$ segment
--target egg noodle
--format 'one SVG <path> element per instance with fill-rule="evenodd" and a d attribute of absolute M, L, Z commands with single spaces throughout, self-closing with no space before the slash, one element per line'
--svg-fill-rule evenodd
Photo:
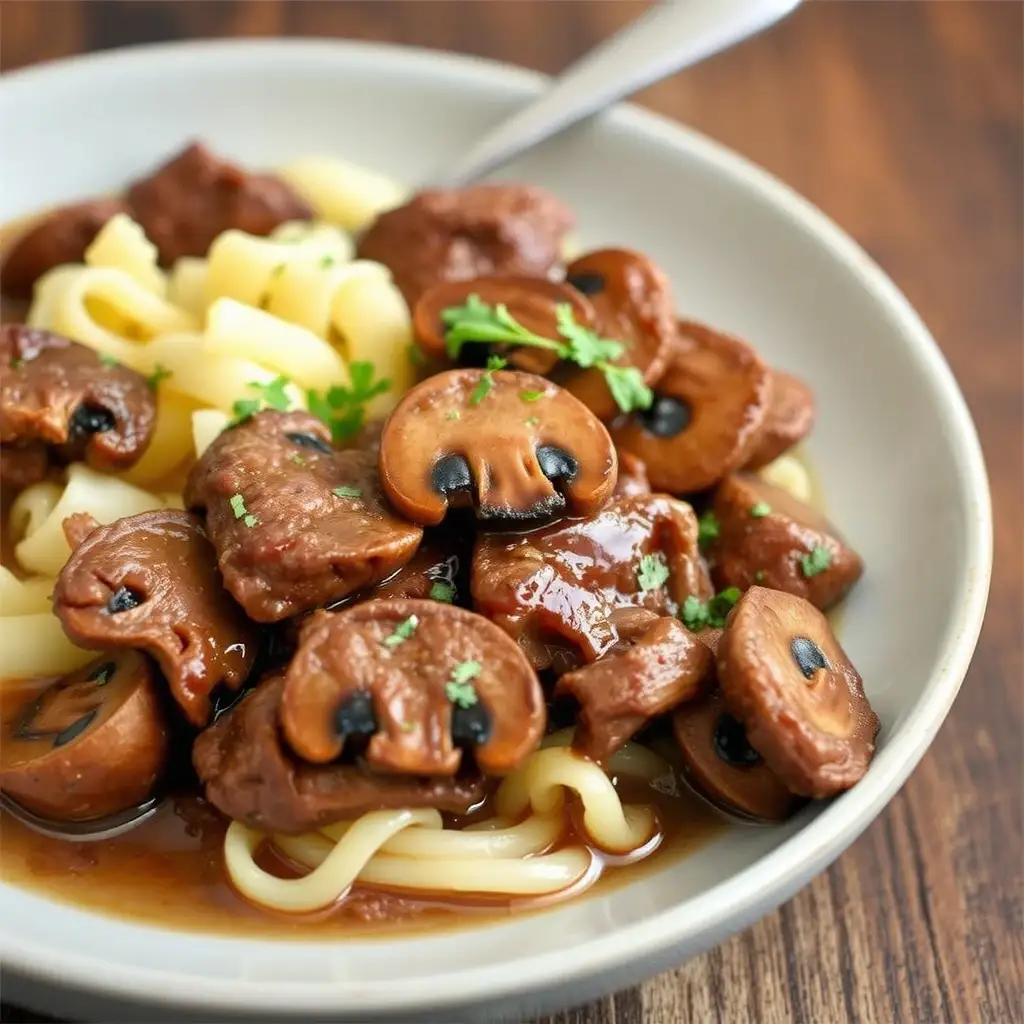
<path fill-rule="evenodd" d="M 26 579 L 0 567 L 0 678 L 45 677 L 68 673 L 96 656 L 68 641 L 49 603 L 55 580 L 70 552 L 61 524 L 71 513 L 89 513 L 102 525 L 140 512 L 182 505 L 180 491 L 189 467 L 230 421 L 234 404 L 284 376 L 288 408 L 305 409 L 305 389 L 349 385 L 351 362 L 373 363 L 376 377 L 391 382 L 367 407 L 368 418 L 385 417 L 416 379 L 411 314 L 385 265 L 355 259 L 351 233 L 365 228 L 379 212 L 403 202 L 405 191 L 383 177 L 332 158 L 305 158 L 279 172 L 311 205 L 318 220 L 283 224 L 265 238 L 230 229 L 215 238 L 205 258 L 182 257 L 167 272 L 159 267 L 156 248 L 132 218 L 119 213 L 99 232 L 81 263 L 57 266 L 38 280 L 26 321 L 32 326 L 57 332 L 150 377 L 158 393 L 156 429 L 144 457 L 128 471 L 108 476 L 78 462 L 67 467 L 63 484 L 42 481 L 23 490 L 11 505 L 8 526 L 16 560 Z M 567 793 L 580 805 L 587 843 L 621 855 L 657 845 L 657 822 L 650 808 L 622 804 L 610 775 L 651 781 L 671 771 L 667 763 L 643 746 L 627 744 L 604 769 L 567 749 L 571 733 L 548 736 L 543 747 L 502 782 L 492 802 L 498 816 L 460 829 L 448 828 L 434 809 L 378 811 L 299 836 L 265 835 L 235 821 L 227 831 L 224 848 L 227 871 L 240 892 L 257 904 L 285 911 L 306 911 L 332 905 L 358 880 L 402 890 L 536 896 L 580 887 L 596 874 L 592 847 L 568 830 Z M 810 490 L 805 471 L 797 460 L 785 456 L 785 465 L 767 467 L 762 474 L 796 493 Z M 255 853 L 266 842 L 307 874 L 297 878 L 276 877 L 256 864 Z"/>

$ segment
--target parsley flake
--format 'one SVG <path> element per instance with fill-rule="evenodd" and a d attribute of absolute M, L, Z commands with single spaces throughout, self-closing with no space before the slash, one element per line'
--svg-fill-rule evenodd
<path fill-rule="evenodd" d="M 239 519 L 247 514 L 247 510 L 244 498 L 241 493 L 236 493 L 228 500 L 235 519 Z"/>
<path fill-rule="evenodd" d="M 257 517 L 251 514 L 246 514 L 243 519 L 243 522 L 246 527 L 250 529 L 258 525 L 259 521 Z"/>
<path fill-rule="evenodd" d="M 361 497 L 363 493 L 362 489 L 349 486 L 340 486 L 333 489 L 332 493 L 339 498 L 346 498 L 357 499 Z"/>
<path fill-rule="evenodd" d="M 486 368 L 483 372 L 476 386 L 470 395 L 469 402 L 473 405 L 479 405 L 494 387 L 493 375 L 494 371 L 502 369 L 507 365 L 507 360 L 493 355 L 488 358 Z"/>
<path fill-rule="evenodd" d="M 771 507 L 767 502 L 759 501 L 750 508 L 749 513 L 751 517 L 760 518 L 767 516 L 771 511 Z"/>
<path fill-rule="evenodd" d="M 173 376 L 173 372 L 158 362 L 153 373 L 147 377 L 147 384 L 152 391 L 157 391 L 160 383 L 164 380 L 169 379 Z"/>
<path fill-rule="evenodd" d="M 234 416 L 228 427 L 238 426 L 264 408 L 270 408 L 284 412 L 291 408 L 291 400 L 286 390 L 292 383 L 289 378 L 280 375 L 266 383 L 255 381 L 249 382 L 247 387 L 258 393 L 259 397 L 239 399 L 234 402 L 232 409 Z"/>
<path fill-rule="evenodd" d="M 91 682 L 95 682 L 99 687 L 107 684 L 116 671 L 116 663 L 108 661 L 99 666 L 87 677 L 87 681 Z"/>
<path fill-rule="evenodd" d="M 384 639 L 383 644 L 389 648 L 394 648 L 402 644 L 413 635 L 418 627 L 418 616 L 412 615 L 400 622 L 391 635 Z"/>
<path fill-rule="evenodd" d="M 654 590 L 660 588 L 669 579 L 670 571 L 663 554 L 655 553 L 642 556 L 637 574 L 637 583 L 642 591 Z"/>
<path fill-rule="evenodd" d="M 468 660 L 457 663 L 452 670 L 451 681 L 459 685 L 471 682 L 479 676 L 482 670 L 480 663 L 474 660 Z"/>
<path fill-rule="evenodd" d="M 289 460 L 297 466 L 302 467 L 306 465 L 306 461 L 299 453 L 293 453 L 289 456 Z"/>
<path fill-rule="evenodd" d="M 831 554 L 827 548 L 817 545 L 809 554 L 801 557 L 800 562 L 802 573 L 806 578 L 810 578 L 823 572 L 831 566 Z"/>
<path fill-rule="evenodd" d="M 365 422 L 365 405 L 375 397 L 390 390 L 391 382 L 387 379 L 374 381 L 375 369 L 374 364 L 366 361 L 357 361 L 349 364 L 350 387 L 335 386 L 322 393 L 311 389 L 307 391 L 307 403 L 310 412 L 325 422 L 330 428 L 334 442 L 338 443 L 357 434 Z"/>
<path fill-rule="evenodd" d="M 684 602 L 680 617 L 686 627 L 696 633 L 706 627 L 723 628 L 729 613 L 743 593 L 736 587 L 731 587 L 722 591 L 704 603 L 692 594 Z"/>
<path fill-rule="evenodd" d="M 532 427 L 539 425 L 540 421 L 538 417 L 532 416 L 525 420 L 525 424 Z"/>
<path fill-rule="evenodd" d="M 557 340 L 535 334 L 518 322 L 503 304 L 490 305 L 474 293 L 469 295 L 463 306 L 450 307 L 442 311 L 441 318 L 446 328 L 446 344 L 450 357 L 457 358 L 463 346 L 470 343 L 505 344 L 518 347 L 535 347 L 554 351 L 560 358 L 584 368 L 595 367 L 604 375 L 608 388 L 623 413 L 651 406 L 653 394 L 636 367 L 615 365 L 614 361 L 623 355 L 626 346 L 621 342 L 602 338 L 576 321 L 571 304 L 559 304 L 556 308 Z"/>
<path fill-rule="evenodd" d="M 759 584 L 763 582 L 765 578 L 765 574 L 764 570 L 757 570 L 754 575 L 754 581 Z"/>
<path fill-rule="evenodd" d="M 403 733 L 411 733 L 416 731 L 417 727 L 416 723 L 409 721 L 404 721 L 400 723 L 400 728 Z"/>
<path fill-rule="evenodd" d="M 478 703 L 478 696 L 471 683 L 460 683 L 453 681 L 448 681 L 445 687 L 445 693 L 449 702 L 463 709 L 468 709 Z"/>
<path fill-rule="evenodd" d="M 406 348 L 406 355 L 409 362 L 413 367 L 420 367 L 424 365 L 426 361 L 425 356 L 423 352 L 418 345 L 414 343 L 409 343 Z"/>
<path fill-rule="evenodd" d="M 109 369 L 116 368 L 119 364 L 119 360 L 112 356 L 106 353 L 100 353 L 98 358 L 100 363 L 104 368 Z"/>
<path fill-rule="evenodd" d="M 705 547 L 713 540 L 719 537 L 720 529 L 720 525 L 716 515 L 712 510 L 708 510 L 702 514 L 699 520 L 698 541 L 701 548 Z"/>
<path fill-rule="evenodd" d="M 336 261 L 336 257 L 330 254 L 325 254 L 320 261 L 320 267 L 323 269 L 327 269 L 335 265 Z"/>
<path fill-rule="evenodd" d="M 429 598 L 433 600 L 449 604 L 453 603 L 456 591 L 453 585 L 444 581 L 436 581 L 432 583 L 429 593 Z"/>
<path fill-rule="evenodd" d="M 9 359 L 9 367 L 15 370 L 19 370 L 23 368 L 25 364 L 25 359 L 17 357 Z"/>
<path fill-rule="evenodd" d="M 520 396 L 523 401 L 530 403 L 535 402 L 544 397 L 544 392 L 535 390 L 525 390 L 520 392 Z"/>
<path fill-rule="evenodd" d="M 458 410 L 450 410 L 446 415 L 446 420 L 452 421 L 460 419 L 461 415 Z"/>

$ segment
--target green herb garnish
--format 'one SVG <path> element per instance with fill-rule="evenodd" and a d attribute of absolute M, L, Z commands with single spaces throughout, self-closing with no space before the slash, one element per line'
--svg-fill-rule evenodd
<path fill-rule="evenodd" d="M 119 360 L 116 358 L 106 353 L 100 353 L 98 357 L 101 365 L 108 370 L 119 366 Z"/>
<path fill-rule="evenodd" d="M 754 575 L 754 581 L 759 584 L 763 582 L 765 578 L 765 574 L 764 570 L 757 570 Z"/>
<path fill-rule="evenodd" d="M 700 548 L 706 547 L 710 542 L 718 537 L 720 532 L 720 524 L 715 514 L 712 510 L 708 510 L 702 514 L 699 520 L 698 540 Z"/>
<path fill-rule="evenodd" d="M 463 684 L 472 681 L 478 677 L 482 669 L 480 663 L 474 660 L 467 660 L 458 663 L 454 666 L 451 676 L 452 681 L 458 684 Z"/>
<path fill-rule="evenodd" d="M 736 587 L 731 587 L 722 591 L 707 602 L 703 602 L 693 595 L 689 596 L 684 602 L 680 617 L 686 627 L 695 633 L 706 627 L 723 628 L 728 614 L 741 596 L 742 592 Z"/>
<path fill-rule="evenodd" d="M 356 499 L 361 497 L 363 493 L 362 489 L 349 486 L 340 486 L 333 489 L 332 493 L 339 498 L 347 498 Z"/>
<path fill-rule="evenodd" d="M 259 521 L 257 517 L 251 514 L 246 514 L 243 518 L 243 522 L 246 527 L 250 529 L 258 525 Z"/>
<path fill-rule="evenodd" d="M 289 456 L 289 460 L 299 467 L 302 467 L 306 465 L 306 461 L 299 453 L 293 453 Z"/>
<path fill-rule="evenodd" d="M 228 500 L 235 519 L 239 519 L 246 515 L 247 511 L 244 498 L 241 493 L 236 493 Z"/>
<path fill-rule="evenodd" d="M 771 511 L 771 506 L 767 503 L 762 501 L 756 503 L 750 508 L 749 513 L 751 517 L 760 518 L 769 515 Z"/>
<path fill-rule="evenodd" d="M 15 370 L 19 370 L 23 368 L 25 364 L 25 359 L 18 357 L 14 357 L 9 360 L 9 367 Z"/>
<path fill-rule="evenodd" d="M 507 366 L 507 360 L 493 355 L 488 358 L 487 365 L 469 398 L 470 405 L 479 405 L 494 387 L 493 373 Z"/>
<path fill-rule="evenodd" d="M 642 556 L 637 574 L 637 583 L 643 592 L 660 588 L 669 579 L 670 571 L 663 554 L 655 553 Z"/>
<path fill-rule="evenodd" d="M 525 424 L 532 427 L 539 425 L 540 421 L 538 417 L 532 416 L 525 420 Z"/>
<path fill-rule="evenodd" d="M 325 392 L 307 391 L 307 403 L 310 412 L 325 422 L 330 428 L 334 442 L 338 443 L 358 433 L 365 421 L 365 405 L 378 395 L 390 390 L 391 382 L 387 379 L 374 381 L 375 367 L 371 362 L 358 361 L 349 364 L 351 387 L 335 386 Z"/>
<path fill-rule="evenodd" d="M 404 721 L 400 723 L 400 728 L 403 733 L 411 733 L 416 731 L 417 727 L 416 723 L 409 721 Z"/>
<path fill-rule="evenodd" d="M 155 368 L 153 373 L 147 377 L 147 384 L 152 391 L 157 391 L 160 383 L 164 380 L 171 378 L 173 375 L 172 371 L 158 363 Z"/>
<path fill-rule="evenodd" d="M 325 254 L 320 261 L 320 267 L 323 269 L 327 269 L 333 266 L 336 262 L 336 257 L 330 254 Z"/>
<path fill-rule="evenodd" d="M 827 548 L 820 546 L 816 546 L 809 555 L 802 556 L 800 562 L 802 573 L 806 578 L 810 578 L 828 569 L 831 564 L 831 554 Z"/>
<path fill-rule="evenodd" d="M 87 681 L 95 682 L 100 686 L 106 685 L 109 681 L 116 671 L 116 663 L 108 661 L 99 666 L 87 677 Z"/>
<path fill-rule="evenodd" d="M 456 591 L 452 584 L 442 581 L 436 581 L 432 583 L 429 593 L 429 598 L 436 601 L 451 604 L 454 599 Z"/>
<path fill-rule="evenodd" d="M 603 374 L 611 394 L 623 412 L 650 407 L 654 395 L 643 381 L 642 375 L 636 368 L 615 365 L 613 361 L 623 354 L 625 346 L 622 342 L 601 338 L 594 332 L 576 322 L 571 305 L 559 304 L 556 308 L 557 330 L 561 340 L 539 336 L 521 325 L 509 312 L 504 304 L 490 305 L 473 292 L 462 306 L 450 307 L 442 311 L 441 318 L 446 327 L 446 342 L 449 355 L 457 359 L 463 346 L 470 343 L 504 344 L 521 347 L 537 347 L 553 351 L 561 358 L 584 368 L 595 367 Z"/>
<path fill-rule="evenodd" d="M 520 396 L 523 401 L 530 403 L 535 402 L 544 397 L 544 392 L 542 391 L 531 390 L 520 391 Z"/>
<path fill-rule="evenodd" d="M 418 616 L 412 615 L 400 623 L 390 635 L 383 642 L 386 647 L 394 648 L 402 644 L 414 634 L 418 626 Z"/>
<path fill-rule="evenodd" d="M 266 383 L 252 381 L 247 384 L 248 388 L 258 393 L 259 397 L 235 400 L 232 409 L 234 417 L 227 426 L 234 427 L 244 422 L 264 408 L 270 408 L 283 412 L 291 409 L 291 400 L 285 389 L 292 384 L 289 378 L 280 375 Z"/>
<path fill-rule="evenodd" d="M 424 365 L 426 361 L 425 355 L 420 347 L 415 343 L 410 343 L 406 348 L 406 355 L 410 364 L 415 367 L 420 367 Z"/>
<path fill-rule="evenodd" d="M 471 659 L 457 663 L 453 668 L 450 679 L 446 684 L 445 691 L 447 699 L 461 708 L 466 709 L 478 704 L 478 696 L 472 683 L 481 673 L 481 664 Z"/>
<path fill-rule="evenodd" d="M 458 410 L 450 410 L 446 415 L 446 420 L 452 421 L 459 420 L 461 415 Z"/>

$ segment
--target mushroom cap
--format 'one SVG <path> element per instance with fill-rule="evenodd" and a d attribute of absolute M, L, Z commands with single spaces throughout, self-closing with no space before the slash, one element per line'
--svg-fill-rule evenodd
<path fill-rule="evenodd" d="M 422 294 L 413 311 L 413 323 L 416 340 L 426 355 L 433 358 L 447 358 L 446 333 L 448 329 L 441 316 L 447 308 L 464 306 L 471 294 L 492 306 L 503 305 L 514 319 L 527 330 L 542 337 L 559 340 L 557 310 L 560 305 L 569 306 L 577 323 L 590 329 L 595 321 L 594 309 L 582 294 L 567 284 L 540 277 L 520 275 L 492 275 L 463 281 L 440 282 Z M 558 362 L 558 354 L 547 349 L 531 347 L 498 346 L 514 368 L 546 376 Z M 493 346 L 471 345 L 469 350 L 489 351 Z"/>
<path fill-rule="evenodd" d="M 394 507 L 409 520 L 425 525 L 439 524 L 453 502 L 472 503 L 478 518 L 531 519 L 562 511 L 575 516 L 591 516 L 603 506 L 614 489 L 617 469 L 616 453 L 604 426 L 584 405 L 547 379 L 517 371 L 451 370 L 429 378 L 406 393 L 387 422 L 381 440 L 379 465 L 382 488 Z M 540 396 L 528 402 L 523 393 Z"/>
<path fill-rule="evenodd" d="M 779 370 L 771 370 L 771 400 L 758 444 L 744 466 L 747 470 L 755 470 L 767 465 L 793 447 L 809 434 L 813 426 L 815 415 L 815 401 L 813 393 L 809 386 L 796 376 Z"/>
<path fill-rule="evenodd" d="M 580 704 L 580 711 L 573 745 L 579 751 L 597 761 L 605 761 L 654 717 L 698 696 L 713 661 L 711 651 L 673 617 L 659 617 L 650 621 L 632 641 L 596 662 L 561 676 L 555 688 L 555 695 L 571 695 Z"/>
<path fill-rule="evenodd" d="M 69 543 L 79 542 L 58 577 L 54 592 L 54 608 L 68 637 L 83 647 L 101 649 L 128 647 L 144 651 L 156 659 L 178 703 L 194 726 L 204 726 L 210 714 L 210 695 L 219 684 L 235 690 L 244 683 L 254 663 L 259 646 L 259 633 L 226 591 L 216 567 L 216 555 L 198 516 L 174 508 L 133 515 L 102 526 L 76 515 L 66 520 Z"/>
<path fill-rule="evenodd" d="M 55 819 L 82 820 L 102 817 L 137 805 L 149 798 L 163 773 L 169 751 L 169 732 L 162 708 L 156 672 L 148 660 L 134 651 L 109 652 L 31 696 L 21 709 L 5 719 L 0 736 L 0 788 L 32 812 Z"/>
<path fill-rule="evenodd" d="M 670 347 L 667 368 L 655 385 L 655 400 L 649 410 L 635 412 L 613 424 L 610 431 L 617 446 L 644 461 L 653 488 L 677 494 L 702 491 L 745 463 L 758 444 L 771 399 L 771 373 L 758 355 L 745 343 L 699 324 L 679 321 L 679 337 Z"/>
<path fill-rule="evenodd" d="M 850 788 L 864 775 L 873 756 L 879 722 L 864 693 L 861 678 L 847 658 L 824 615 L 803 598 L 755 586 L 745 593 L 730 615 L 718 649 L 717 664 L 719 680 L 727 708 L 744 726 L 751 745 L 793 793 L 823 799 Z"/>
<path fill-rule="evenodd" d="M 474 613 L 434 600 L 368 601 L 338 613 L 317 612 L 303 628 L 298 649 L 286 673 L 279 719 L 288 743 L 302 759 L 325 764 L 341 755 L 348 731 L 371 735 L 366 751 L 366 763 L 382 770 L 417 775 L 454 775 L 460 765 L 463 752 L 455 746 L 455 739 L 474 742 L 476 764 L 487 774 L 504 774 L 516 768 L 538 745 L 545 731 L 546 707 L 538 678 L 521 650 L 494 624 Z"/>
<path fill-rule="evenodd" d="M 7 247 L 0 270 L 3 294 L 16 299 L 31 299 L 34 283 L 49 270 L 61 264 L 83 262 L 85 252 L 108 220 L 127 209 L 123 201 L 116 198 L 100 198 L 57 208 L 30 223 Z"/>
<path fill-rule="evenodd" d="M 720 589 L 735 586 L 745 590 L 757 583 L 807 599 L 819 609 L 826 610 L 840 601 L 859 579 L 863 571 L 863 560 L 842 538 L 837 530 L 820 512 L 786 492 L 750 474 L 734 473 L 725 478 L 716 490 L 712 508 L 718 520 L 719 531 L 708 551 L 712 577 Z M 814 561 L 815 551 L 827 553 L 818 565 Z M 769 510 L 763 515 L 753 515 L 751 510 L 765 511 L 757 506 L 767 506 Z"/>
<path fill-rule="evenodd" d="M 274 622 L 329 603 L 385 580 L 413 557 L 422 540 L 423 530 L 396 515 L 383 496 L 377 471 L 377 455 L 373 447 L 336 450 L 331 447 L 330 431 L 322 421 L 307 413 L 265 410 L 217 437 L 191 471 L 185 491 L 185 504 L 196 511 L 203 510 L 226 588 L 256 622 Z"/>
<path fill-rule="evenodd" d="M 566 267 L 566 282 L 589 298 L 595 312 L 598 332 L 602 337 L 621 342 L 626 348 L 616 364 L 635 367 L 642 373 L 645 383 L 652 384 L 659 380 L 668 363 L 670 347 L 677 335 L 674 300 L 668 278 L 651 260 L 639 253 L 622 249 L 605 249 L 584 254 Z M 563 385 L 604 421 L 619 414 L 619 408 L 608 388 L 603 374 L 598 369 L 592 368 L 568 375 Z"/>
<path fill-rule="evenodd" d="M 113 473 L 130 467 L 143 455 L 151 440 L 156 420 L 156 398 L 142 375 L 122 364 L 105 365 L 96 351 L 57 334 L 17 324 L 0 327 L 0 364 L 5 369 L 0 378 L 0 440 L 5 446 L 40 441 L 55 449 L 65 462 L 83 458 L 95 468 Z"/>
<path fill-rule="evenodd" d="M 281 675 L 268 676 L 198 736 L 193 746 L 193 762 L 209 802 L 228 817 L 266 831 L 294 834 L 377 810 L 427 807 L 462 815 L 481 802 L 486 794 L 483 778 L 478 773 L 441 778 L 426 778 L 370 772 L 364 765 L 310 765 L 296 759 L 285 746 L 277 720 L 285 681 Z"/>
<path fill-rule="evenodd" d="M 661 494 L 616 499 L 591 519 L 566 521 L 521 535 L 479 534 L 474 554 L 471 585 L 475 608 L 507 631 L 526 650 L 536 668 L 548 668 L 557 662 L 563 669 L 598 660 L 614 648 L 625 630 L 634 628 L 636 608 L 662 615 L 675 615 L 690 594 L 706 601 L 711 595 L 711 586 L 698 549 L 698 525 L 689 505 Z M 643 588 L 640 576 L 646 558 L 652 571 Z M 662 569 L 667 569 L 667 577 L 655 586 Z"/>
<path fill-rule="evenodd" d="M 747 741 L 743 728 L 727 711 L 720 690 L 716 688 L 701 699 L 680 706 L 673 715 L 673 729 L 682 757 L 683 773 L 695 789 L 715 805 L 731 813 L 764 821 L 780 821 L 789 817 L 799 806 L 801 802 L 770 769 L 762 758 Z"/>

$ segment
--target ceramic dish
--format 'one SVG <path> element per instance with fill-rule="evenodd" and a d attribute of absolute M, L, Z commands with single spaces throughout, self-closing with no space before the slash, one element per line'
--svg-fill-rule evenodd
<path fill-rule="evenodd" d="M 931 336 L 898 290 L 856 245 L 815 209 L 759 169 L 693 132 L 627 106 L 543 148 L 500 176 L 545 184 L 577 211 L 582 245 L 625 244 L 647 253 L 671 274 L 682 311 L 748 338 L 772 364 L 800 372 L 817 394 L 821 413 L 808 454 L 819 476 L 828 509 L 863 556 L 869 572 L 845 608 L 841 634 L 882 723 L 878 754 L 866 777 L 850 792 L 774 828 L 733 827 L 700 851 L 595 896 L 477 928 L 390 939 L 319 942 L 226 938 L 163 930 L 96 915 L 8 886 L 0 887 L 0 942 L 6 998 L 77 1018 L 203 1017 L 460 1020 L 517 1017 L 596 996 L 680 963 L 776 907 L 835 859 L 874 819 L 921 759 L 956 695 L 978 637 L 989 583 L 991 540 L 989 495 L 977 437 L 960 393 Z M 297 154 L 334 153 L 412 183 L 425 178 L 543 85 L 538 76 L 485 62 L 397 48 L 308 42 L 246 42 L 157 47 L 78 59 L 10 75 L 0 86 L 0 131 L 11 143 L 0 153 L 0 222 L 62 199 L 106 192 L 194 136 L 251 165 L 271 166 Z"/>

